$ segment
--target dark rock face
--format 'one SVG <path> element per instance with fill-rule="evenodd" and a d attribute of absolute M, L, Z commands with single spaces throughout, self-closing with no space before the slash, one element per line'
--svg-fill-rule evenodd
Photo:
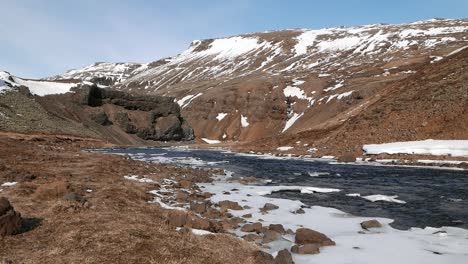
<path fill-rule="evenodd" d="M 21 214 L 17 213 L 6 198 L 0 196 L 0 237 L 17 234 L 21 231 L 23 221 L 21 217 Z"/>
<path fill-rule="evenodd" d="M 121 128 L 125 132 L 131 134 L 135 134 L 139 137 L 146 140 L 164 141 L 177 140 L 192 140 L 195 136 L 193 130 L 185 120 L 181 117 L 179 104 L 175 103 L 173 97 L 153 96 L 133 96 L 124 92 L 106 89 L 101 89 L 94 85 L 92 86 L 84 85 L 75 91 L 74 100 L 83 105 L 89 106 L 95 108 L 100 107 L 103 109 L 92 116 L 92 120 L 102 126 L 108 126 L 114 124 Z"/>

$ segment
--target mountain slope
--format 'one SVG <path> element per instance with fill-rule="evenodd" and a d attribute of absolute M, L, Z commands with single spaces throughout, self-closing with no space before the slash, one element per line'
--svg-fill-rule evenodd
<path fill-rule="evenodd" d="M 176 56 L 150 63 L 148 69 L 133 75 L 113 87 L 136 94 L 175 96 L 182 109 L 182 113 L 193 127 L 198 137 L 224 141 L 252 141 L 270 137 L 281 137 L 311 130 L 331 130 L 359 113 L 381 97 L 381 93 L 393 85 L 416 74 L 421 67 L 443 60 L 449 54 L 468 45 L 468 20 L 442 20 L 435 19 L 408 24 L 396 25 L 371 25 L 347 28 L 334 28 L 315 30 L 288 30 L 248 34 L 226 38 L 194 41 L 187 50 Z"/>
<path fill-rule="evenodd" d="M 280 146 L 294 146 L 293 152 L 307 153 L 309 149 L 316 149 L 315 156 L 329 155 L 340 156 L 350 153 L 357 155 L 362 155 L 362 146 L 366 144 L 431 139 L 457 139 L 468 140 L 468 47 L 449 56 L 445 59 L 435 63 L 430 63 L 419 68 L 417 73 L 408 78 L 404 79 L 386 87 L 380 91 L 378 96 L 358 115 L 350 117 L 334 127 L 304 131 L 297 134 L 267 138 L 251 143 L 240 145 L 239 150 L 271 151 Z"/>
<path fill-rule="evenodd" d="M 148 69 L 148 64 L 130 63 L 114 63 L 98 62 L 80 69 L 70 70 L 62 74 L 47 78 L 46 80 L 73 80 L 86 81 L 98 84 L 107 86 L 116 84 L 126 80 L 129 77 L 136 74 Z"/>

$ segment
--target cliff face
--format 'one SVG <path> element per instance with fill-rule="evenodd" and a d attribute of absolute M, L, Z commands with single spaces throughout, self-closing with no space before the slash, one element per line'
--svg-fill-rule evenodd
<path fill-rule="evenodd" d="M 181 116 L 180 111 L 180 107 L 174 102 L 174 98 L 158 96 L 132 96 L 124 92 L 98 88 L 97 86 L 86 86 L 71 97 L 76 101 L 80 103 L 94 113 L 91 118 L 100 125 L 107 126 L 114 124 L 129 134 L 135 134 L 140 138 L 147 140 L 165 141 L 172 140 L 190 140 L 194 138 L 193 130 Z"/>

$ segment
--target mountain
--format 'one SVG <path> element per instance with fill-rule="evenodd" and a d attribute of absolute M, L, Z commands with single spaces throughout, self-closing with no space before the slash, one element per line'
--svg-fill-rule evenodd
<path fill-rule="evenodd" d="M 137 74 L 148 69 L 148 64 L 130 63 L 116 63 L 98 62 L 80 69 L 72 70 L 67 71 L 63 74 L 47 78 L 45 79 L 50 81 L 59 80 L 64 80 L 73 79 L 82 81 L 86 81 L 98 84 L 107 86 L 116 84 L 125 81 L 129 77 L 133 75 Z"/>
<path fill-rule="evenodd" d="M 439 65 L 453 56 L 460 56 L 462 50 L 468 46 L 468 19 L 455 20 L 433 19 L 408 24 L 392 25 L 379 24 L 356 27 L 343 27 L 314 30 L 300 29 L 255 33 L 224 38 L 193 41 L 189 48 L 178 55 L 149 63 L 146 70 L 134 71 L 111 87 L 130 93 L 144 95 L 161 95 L 175 97 L 182 110 L 182 114 L 193 127 L 198 138 L 231 142 L 246 142 L 272 138 L 279 139 L 314 131 L 327 131 L 322 137 L 328 136 L 332 131 L 355 118 L 360 118 L 361 113 L 390 94 L 403 92 L 397 87 L 404 87 L 417 76 L 433 65 Z M 413 106 L 422 107 L 420 103 Z M 64 74 L 63 78 L 71 77 Z"/>

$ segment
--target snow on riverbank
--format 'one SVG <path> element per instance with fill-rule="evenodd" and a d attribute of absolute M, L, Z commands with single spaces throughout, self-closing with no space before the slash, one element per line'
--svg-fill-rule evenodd
<path fill-rule="evenodd" d="M 206 138 L 202 138 L 203 141 L 208 144 L 218 144 L 222 142 L 218 140 L 206 139 L 208 138 Z"/>
<path fill-rule="evenodd" d="M 430 155 L 447 155 L 464 157 L 468 157 L 468 140 L 435 140 L 429 139 L 422 141 L 415 141 L 399 142 L 379 144 L 374 144 L 364 145 L 363 148 L 366 154 L 407 154 Z"/>
<path fill-rule="evenodd" d="M 202 190 L 216 194 L 210 198 L 214 202 L 228 200 L 236 202 L 248 208 L 240 211 L 229 211 L 235 216 L 241 216 L 245 214 L 252 214 L 252 218 L 246 220 L 256 223 L 262 219 L 262 225 L 281 224 L 287 229 L 295 230 L 301 227 L 311 228 L 325 234 L 335 241 L 337 245 L 321 248 L 321 253 L 317 255 L 301 255 L 293 254 L 294 260 L 297 264 L 314 263 L 373 263 L 387 264 L 404 263 L 466 263 L 468 252 L 468 230 L 450 227 L 434 228 L 413 228 L 407 231 L 394 229 L 388 225 L 393 220 L 382 218 L 355 217 L 336 209 L 317 206 L 307 208 L 299 201 L 266 197 L 265 195 L 279 189 L 284 190 L 284 187 L 272 186 L 252 186 L 226 181 L 225 176 L 220 178 L 212 184 L 200 184 Z M 294 237 L 286 234 L 282 239 L 266 244 L 272 248 L 265 250 L 274 255 L 284 248 L 289 248 L 293 245 Z M 360 226 L 361 221 L 378 219 L 385 227 L 365 232 Z M 265 203 L 272 203 L 280 207 L 265 214 L 260 211 Z M 297 214 L 291 213 L 302 208 L 306 214 Z M 236 235 L 245 235 L 242 231 L 236 230 Z M 291 189 L 298 190 L 294 185 Z"/>

